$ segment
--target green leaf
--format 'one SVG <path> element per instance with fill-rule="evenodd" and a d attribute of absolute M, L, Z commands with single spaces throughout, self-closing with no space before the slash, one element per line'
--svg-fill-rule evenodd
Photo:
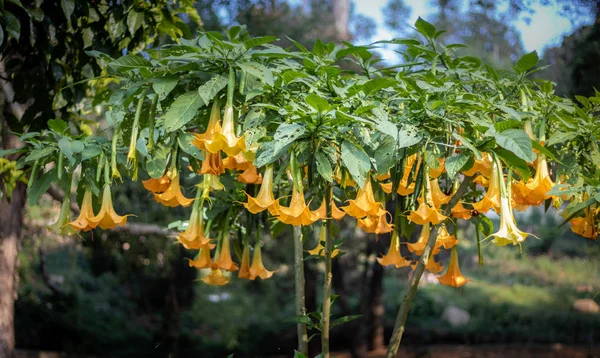
<path fill-rule="evenodd" d="M 511 151 L 501 148 L 495 150 L 496 153 L 505 164 L 506 166 L 511 167 L 526 181 L 531 177 L 531 170 L 529 166 L 526 161 L 520 158 Z"/>
<path fill-rule="evenodd" d="M 274 79 L 273 74 L 271 70 L 265 66 L 259 63 L 255 62 L 247 62 L 245 63 L 239 63 L 238 66 L 247 73 L 258 78 L 270 86 L 274 86 Z"/>
<path fill-rule="evenodd" d="M 461 142 L 463 146 L 467 148 L 472 151 L 475 155 L 477 159 L 481 159 L 483 157 L 482 156 L 479 150 L 468 140 L 456 133 L 452 133 L 453 137 Z"/>
<path fill-rule="evenodd" d="M 483 238 L 481 238 L 482 241 L 484 238 L 489 236 L 493 233 L 493 229 L 494 229 L 493 223 L 490 218 L 483 214 L 480 214 L 476 220 L 478 229 L 483 235 Z"/>
<path fill-rule="evenodd" d="M 315 94 L 309 94 L 305 99 L 306 103 L 316 110 L 318 113 L 322 114 L 327 112 L 330 108 L 330 106 L 327 100 Z"/>
<path fill-rule="evenodd" d="M 55 152 L 57 148 L 51 147 L 43 147 L 45 148 L 36 149 L 32 150 L 29 155 L 25 158 L 25 163 L 33 162 L 34 161 L 49 156 Z"/>
<path fill-rule="evenodd" d="M 117 71 L 122 73 L 133 70 L 143 68 L 152 68 L 152 63 L 141 56 L 137 55 L 129 55 L 127 56 L 121 57 L 109 63 L 108 62 L 108 66 Z"/>
<path fill-rule="evenodd" d="M 362 87 L 365 93 L 368 94 L 374 93 L 382 89 L 392 87 L 396 82 L 395 80 L 391 78 L 381 77 L 382 78 L 378 78 L 370 80 L 363 84 Z"/>
<path fill-rule="evenodd" d="M 512 152 L 520 158 L 528 162 L 533 162 L 535 159 L 535 153 L 533 152 L 531 140 L 525 131 L 518 129 L 509 129 L 494 135 L 496 141 L 499 146 Z"/>
<path fill-rule="evenodd" d="M 64 121 L 60 119 L 53 119 L 48 121 L 48 127 L 55 132 L 59 134 L 63 134 L 67 131 L 68 127 L 68 124 Z"/>
<path fill-rule="evenodd" d="M 127 26 L 131 36 L 133 37 L 138 29 L 143 25 L 145 17 L 143 13 L 138 12 L 132 9 L 128 14 L 127 19 Z"/>
<path fill-rule="evenodd" d="M 274 36 L 261 36 L 263 37 L 258 37 L 254 38 L 244 41 L 244 45 L 246 49 L 250 49 L 250 48 L 273 42 L 278 40 L 278 38 Z"/>
<path fill-rule="evenodd" d="M 5 28 L 8 35 L 8 39 L 12 38 L 18 41 L 20 39 L 21 25 L 19 19 L 12 13 L 7 11 L 3 13 L 3 19 L 5 23 Z"/>
<path fill-rule="evenodd" d="M 348 141 L 344 141 L 341 146 L 341 158 L 344 165 L 358 185 L 359 187 L 363 187 L 367 178 L 366 177 L 371 168 L 371 163 L 369 157 L 362 148 Z"/>
<path fill-rule="evenodd" d="M 463 150 L 460 154 L 448 157 L 445 162 L 445 167 L 449 178 L 452 179 L 456 176 L 457 173 L 461 172 L 468 162 L 471 157 L 471 155 L 467 152 Z"/>
<path fill-rule="evenodd" d="M 296 323 L 307 324 L 311 324 L 313 323 L 310 317 L 306 315 L 301 315 L 297 316 L 285 319 L 284 322 Z"/>
<path fill-rule="evenodd" d="M 151 85 L 155 93 L 158 94 L 160 99 L 164 99 L 177 85 L 180 79 L 176 77 L 163 77 L 157 80 Z"/>
<path fill-rule="evenodd" d="M 578 136 L 578 132 L 563 132 L 557 131 L 550 137 L 546 143 L 547 146 L 552 146 L 573 139 Z"/>
<path fill-rule="evenodd" d="M 178 97 L 172 104 L 164 116 L 164 123 L 165 129 L 169 132 L 176 131 L 191 121 L 196 115 L 198 111 L 205 103 L 202 99 L 197 91 L 190 91 Z"/>
<path fill-rule="evenodd" d="M 28 203 L 30 206 L 37 204 L 42 194 L 46 192 L 50 186 L 51 183 L 57 181 L 57 172 L 56 168 L 53 168 L 47 172 L 42 174 L 38 179 L 33 178 L 29 179 L 34 181 L 29 191 Z"/>
<path fill-rule="evenodd" d="M 80 160 L 84 161 L 90 159 L 99 155 L 102 153 L 102 149 L 99 145 L 93 144 L 88 144 L 85 148 L 81 153 L 82 159 Z"/>
<path fill-rule="evenodd" d="M 341 317 L 337 319 L 331 323 L 331 328 L 333 328 L 339 325 L 353 321 L 362 317 L 362 315 L 350 315 L 342 317 Z"/>
<path fill-rule="evenodd" d="M 308 358 L 305 354 L 300 352 L 296 350 L 294 350 L 294 354 L 293 358 Z"/>
<path fill-rule="evenodd" d="M 153 153 L 153 157 L 148 157 L 146 164 L 146 169 L 149 175 L 153 178 L 159 178 L 163 175 L 167 165 L 167 157 L 169 152 L 169 148 L 158 147 Z"/>
<path fill-rule="evenodd" d="M 537 151 L 553 161 L 560 163 L 560 159 L 559 161 L 554 154 L 545 147 L 536 141 L 532 141 L 532 145 L 533 149 L 537 150 Z"/>
<path fill-rule="evenodd" d="M 409 147 L 421 142 L 422 138 L 421 134 L 419 134 L 415 128 L 411 126 L 403 126 L 398 133 L 398 149 Z"/>
<path fill-rule="evenodd" d="M 392 136 L 387 136 L 376 149 L 374 157 L 378 173 L 383 174 L 387 173 L 390 169 L 397 161 L 396 150 L 396 141 Z"/>
<path fill-rule="evenodd" d="M 71 17 L 74 11 L 75 5 L 74 0 L 61 0 L 61 6 L 64 14 L 70 26 L 71 21 Z"/>
<path fill-rule="evenodd" d="M 332 167 L 330 162 L 326 154 L 325 155 L 322 151 L 318 151 L 315 153 L 315 157 L 317 166 L 317 170 L 318 172 L 326 181 L 331 182 L 333 181 L 332 174 Z"/>
<path fill-rule="evenodd" d="M 195 158 L 203 161 L 204 157 L 201 151 L 196 146 L 191 143 L 194 138 L 193 134 L 189 133 L 181 133 L 178 137 L 178 143 L 180 148 L 186 153 Z"/>
<path fill-rule="evenodd" d="M 94 31 L 90 28 L 85 28 L 82 30 L 82 34 L 83 44 L 84 42 L 83 48 L 87 48 L 92 46 L 93 45 L 94 35 Z"/>
<path fill-rule="evenodd" d="M 274 143 L 275 141 L 274 149 L 276 152 L 286 146 L 290 144 L 300 137 L 305 133 L 305 127 L 297 123 L 282 123 L 277 129 L 274 135 Z"/>
<path fill-rule="evenodd" d="M 414 25 L 418 32 L 424 36 L 428 38 L 433 39 L 436 33 L 436 30 L 435 26 L 419 17 L 415 23 Z"/>
<path fill-rule="evenodd" d="M 536 50 L 533 51 L 525 55 L 518 60 L 515 66 L 516 69 L 521 72 L 524 72 L 532 68 L 538 64 L 539 58 Z"/>
<path fill-rule="evenodd" d="M 208 81 L 198 88 L 198 93 L 202 99 L 206 104 L 210 103 L 219 92 L 220 91 L 227 86 L 228 82 L 228 76 L 222 75 L 216 75 Z"/>
<path fill-rule="evenodd" d="M 69 137 L 63 137 L 58 141 L 58 146 L 62 153 L 64 154 L 71 164 L 74 164 L 75 160 L 73 155 L 81 152 L 85 149 L 85 145 L 80 141 L 76 140 L 72 141 Z"/>

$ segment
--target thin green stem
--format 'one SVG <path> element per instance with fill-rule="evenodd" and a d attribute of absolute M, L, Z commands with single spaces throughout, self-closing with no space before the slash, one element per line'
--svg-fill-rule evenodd
<path fill-rule="evenodd" d="M 299 226 L 293 226 L 294 255 L 295 303 L 296 312 L 296 316 L 306 316 L 305 297 L 305 284 L 304 271 L 303 248 L 303 241 L 301 227 Z M 298 346 L 297 350 L 301 353 L 308 355 L 308 336 L 306 323 L 297 323 L 297 330 Z"/>
<path fill-rule="evenodd" d="M 148 143 L 147 147 L 149 153 L 152 153 L 154 149 L 154 138 L 155 124 L 156 110 L 158 102 L 159 96 L 158 94 L 155 94 L 150 111 L 149 116 L 149 124 Z"/>
<path fill-rule="evenodd" d="M 233 107 L 234 90 L 235 84 L 235 71 L 234 69 L 231 65 L 229 68 L 229 78 L 227 92 L 227 99 L 226 106 L 229 107 Z"/>
<path fill-rule="evenodd" d="M 324 200 L 326 205 L 326 218 L 325 220 L 326 226 L 321 228 L 326 230 L 326 236 L 324 252 L 325 266 L 323 289 L 323 298 L 321 322 L 321 343 L 322 357 L 327 358 L 330 356 L 329 349 L 329 336 L 331 309 L 331 298 L 332 276 L 332 254 L 333 250 L 332 229 L 332 207 L 331 203 L 332 199 L 332 185 L 328 183 Z"/>
<path fill-rule="evenodd" d="M 480 218 L 476 217 L 475 222 L 475 228 L 477 244 L 478 256 L 478 264 L 481 266 L 485 265 L 484 264 L 484 260 L 482 250 L 480 235 L 479 228 L 479 219 Z"/>

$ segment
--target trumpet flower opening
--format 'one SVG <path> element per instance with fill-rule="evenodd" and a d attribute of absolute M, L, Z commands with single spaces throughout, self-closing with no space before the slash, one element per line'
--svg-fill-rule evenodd
<path fill-rule="evenodd" d="M 246 203 L 242 203 L 247 210 L 254 214 L 261 212 L 274 206 L 277 202 L 274 197 L 273 190 L 273 166 L 268 166 L 265 171 L 260 189 L 256 199 L 245 192 L 248 201 Z"/>
<path fill-rule="evenodd" d="M 394 231 L 391 238 L 390 245 L 389 249 L 387 254 L 377 258 L 378 263 L 383 266 L 387 266 L 392 265 L 396 266 L 396 268 L 406 267 L 410 265 L 410 261 L 405 260 L 403 256 L 401 255 L 400 250 L 398 234 Z"/>
<path fill-rule="evenodd" d="M 460 270 L 459 265 L 458 252 L 456 247 L 453 247 L 451 252 L 450 261 L 448 266 L 447 271 L 444 275 L 438 278 L 438 280 L 441 284 L 454 287 L 460 287 L 466 284 L 469 280 L 463 276 Z"/>
<path fill-rule="evenodd" d="M 103 229 L 111 229 L 117 226 L 124 226 L 127 221 L 127 217 L 133 215 L 127 215 L 121 216 L 116 213 L 113 206 L 111 194 L 110 185 L 106 184 L 103 191 L 102 202 L 100 210 L 97 215 L 93 217 L 88 219 L 91 222 L 95 225 Z"/>
<path fill-rule="evenodd" d="M 82 203 L 80 207 L 80 213 L 77 219 L 76 219 L 68 224 L 76 230 L 85 232 L 94 229 L 98 224 L 92 220 L 95 216 L 93 210 L 92 197 L 92 193 L 90 189 L 86 189 L 83 198 Z"/>

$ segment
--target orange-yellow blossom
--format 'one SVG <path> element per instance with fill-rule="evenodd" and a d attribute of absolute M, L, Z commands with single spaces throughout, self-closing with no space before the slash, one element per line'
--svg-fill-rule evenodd
<path fill-rule="evenodd" d="M 186 249 L 214 248 L 215 244 L 211 244 L 211 239 L 206 237 L 205 234 L 202 211 L 198 208 L 195 207 L 192 211 L 189 222 L 188 226 L 184 232 L 180 232 L 177 237 L 178 242 L 182 244 Z"/>
<path fill-rule="evenodd" d="M 380 265 L 385 266 L 393 265 L 398 268 L 402 267 L 406 267 L 410 265 L 410 261 L 405 260 L 403 256 L 401 255 L 400 250 L 399 241 L 398 237 L 397 232 L 393 231 L 392 235 L 389 249 L 387 254 L 377 258 Z"/>
<path fill-rule="evenodd" d="M 190 267 L 194 267 L 199 269 L 208 268 L 212 267 L 213 264 L 209 248 L 205 247 L 205 248 L 200 249 L 198 255 L 196 256 L 198 257 L 193 260 L 189 260 L 188 264 L 189 264 Z"/>
<path fill-rule="evenodd" d="M 302 226 L 310 225 L 319 219 L 319 214 L 315 211 L 311 211 L 309 207 L 306 204 L 303 191 L 294 187 L 291 200 L 288 207 L 278 205 L 276 214 L 278 219 L 283 223 L 295 226 L 303 225 Z"/>
<path fill-rule="evenodd" d="M 429 240 L 431 232 L 430 224 L 424 224 L 421 231 L 417 241 L 413 243 L 407 243 L 408 250 L 420 256 L 423 252 Z M 432 253 L 434 255 L 439 253 L 439 246 L 435 246 Z"/>
<path fill-rule="evenodd" d="M 228 156 L 234 156 L 246 150 L 244 136 L 238 137 L 235 132 L 234 110 L 232 106 L 226 106 L 224 111 L 222 127 L 214 135 L 213 140 L 209 142 L 205 141 L 204 144 L 206 150 L 212 153 L 217 153 L 221 151 L 225 152 Z"/>
<path fill-rule="evenodd" d="M 326 241 L 326 229 L 324 225 L 321 228 L 320 233 L 320 237 L 316 247 L 311 250 L 307 250 L 307 252 L 311 255 L 324 256 L 325 254 L 324 249 L 325 251 L 325 249 L 322 243 Z M 339 249 L 334 249 L 331 255 L 332 258 L 338 255 L 340 251 Z"/>
<path fill-rule="evenodd" d="M 548 165 L 545 156 L 542 154 L 538 154 L 538 158 L 536 164 L 536 175 L 526 183 L 518 182 L 513 185 L 513 194 L 521 194 L 516 197 L 521 201 L 523 200 L 530 205 L 535 206 L 539 205 L 551 196 L 547 195 L 554 185 L 548 171 Z"/>
<path fill-rule="evenodd" d="M 238 274 L 238 278 L 249 278 L 250 276 L 250 257 L 249 246 L 247 242 L 244 245 L 240 267 Z"/>
<path fill-rule="evenodd" d="M 331 203 L 332 207 L 332 215 L 333 219 L 337 220 L 341 220 L 346 214 L 346 213 L 338 208 L 335 203 L 333 199 L 332 199 Z M 325 200 L 323 200 L 320 206 L 316 211 L 319 215 L 319 219 L 326 219 L 326 205 Z"/>
<path fill-rule="evenodd" d="M 205 132 L 201 134 L 194 133 L 195 138 L 191 143 L 203 151 L 208 151 L 207 146 L 212 144 L 215 140 L 215 135 L 221 131 L 220 116 L 220 109 L 218 105 L 218 100 L 215 100 L 212 106 L 208 124 Z"/>
<path fill-rule="evenodd" d="M 93 217 L 88 219 L 92 224 L 97 226 L 103 229 L 111 229 L 117 226 L 123 226 L 126 224 L 128 215 L 122 216 L 118 215 L 115 211 L 112 203 L 112 199 L 111 194 L 110 187 L 107 183 L 104 187 L 101 208 L 97 215 Z"/>
<path fill-rule="evenodd" d="M 178 173 L 175 173 L 169 186 L 165 192 L 158 194 L 154 194 L 154 198 L 157 202 L 169 207 L 175 207 L 179 205 L 186 207 L 192 204 L 194 200 L 187 198 L 182 194 L 180 186 L 179 175 Z"/>
<path fill-rule="evenodd" d="M 261 212 L 267 209 L 271 210 L 277 202 L 274 197 L 273 190 L 273 166 L 268 166 L 265 171 L 260 189 L 258 194 L 256 198 L 252 197 L 248 193 L 244 192 L 247 196 L 247 203 L 242 203 L 247 210 L 254 214 Z"/>
<path fill-rule="evenodd" d="M 459 267 L 458 253 L 456 247 L 453 247 L 451 253 L 450 260 L 447 271 L 444 275 L 438 278 L 439 282 L 444 285 L 455 287 L 460 287 L 466 284 L 469 280 L 465 277 L 462 274 Z"/>
<path fill-rule="evenodd" d="M 212 269 L 210 274 L 209 274 L 203 278 L 202 277 L 202 281 L 209 285 L 220 286 L 226 285 L 229 281 L 226 276 L 224 276 L 221 270 L 222 269 Z"/>
<path fill-rule="evenodd" d="M 147 180 L 143 180 L 142 183 L 144 187 L 144 188 L 153 193 L 162 193 L 167 190 L 171 182 L 171 180 L 168 175 L 163 175 L 163 176 L 157 179 L 155 178 L 151 178 Z"/>
<path fill-rule="evenodd" d="M 382 206 L 382 204 L 374 199 L 374 195 L 371 182 L 368 177 L 363 187 L 359 190 L 355 199 L 353 200 L 348 200 L 349 205 L 341 208 L 343 210 L 349 215 L 358 219 L 371 215 L 372 216 L 376 216 Z"/>
<path fill-rule="evenodd" d="M 252 162 L 247 159 L 244 152 L 241 152 L 234 156 L 229 156 L 223 160 L 223 167 L 226 169 L 242 171 L 247 169 L 252 166 Z"/>
<path fill-rule="evenodd" d="M 387 216 L 391 214 L 382 208 L 381 207 L 376 215 L 372 216 L 368 216 L 364 218 L 358 220 L 358 227 L 369 233 L 381 234 L 388 233 L 392 231 L 394 225 L 390 224 L 387 220 Z"/>
<path fill-rule="evenodd" d="M 213 269 L 218 268 L 228 271 L 234 271 L 238 270 L 238 265 L 232 260 L 230 248 L 230 243 L 229 238 L 225 237 L 222 240 L 219 256 L 213 263 L 212 266 Z"/>
<path fill-rule="evenodd" d="M 249 280 L 255 280 L 258 276 L 263 280 L 270 278 L 274 273 L 274 271 L 269 271 L 264 267 L 262 259 L 260 243 L 256 242 L 252 263 L 249 270 Z"/>
<path fill-rule="evenodd" d="M 431 178 L 435 179 L 437 178 L 446 171 L 445 166 L 445 158 L 439 158 L 437 159 L 439 164 L 437 168 L 429 168 L 429 174 Z"/>
<path fill-rule="evenodd" d="M 438 230 L 437 237 L 436 245 L 435 245 L 437 248 L 442 247 L 446 248 L 444 249 L 449 249 L 453 247 L 459 243 L 460 242 L 456 239 L 455 235 L 450 235 L 447 230 L 446 225 L 441 225 Z"/>
<path fill-rule="evenodd" d="M 465 220 L 469 220 L 471 217 L 471 210 L 464 207 L 463 203 L 460 201 L 452 208 L 451 213 L 454 218 L 464 219 Z"/>
<path fill-rule="evenodd" d="M 91 220 L 94 216 L 92 200 L 92 191 L 86 188 L 80 209 L 80 213 L 77 219 L 68 224 L 76 230 L 85 232 L 93 229 L 98 225 Z"/>
<path fill-rule="evenodd" d="M 440 273 L 444 268 L 444 266 L 442 266 L 440 262 L 436 262 L 433 255 L 430 255 L 430 256 L 425 267 L 425 269 L 434 274 Z M 418 262 L 412 264 L 411 267 L 413 270 L 417 268 Z"/>
<path fill-rule="evenodd" d="M 219 152 L 216 153 L 204 152 L 204 159 L 201 167 L 200 174 L 209 174 L 218 176 L 226 171 L 225 170 L 221 157 L 221 153 Z"/>
<path fill-rule="evenodd" d="M 596 219 L 597 211 L 599 210 L 592 207 L 589 207 L 584 210 L 585 213 L 585 217 L 577 217 L 570 220 L 571 227 L 571 231 L 577 234 L 586 238 L 596 240 L 598 236 L 598 232 Z"/>
<path fill-rule="evenodd" d="M 490 179 L 490 183 L 484 196 L 480 201 L 472 204 L 474 209 L 481 213 L 485 213 L 493 207 L 498 212 L 500 208 L 500 185 L 501 187 L 500 178 L 502 175 L 498 166 L 494 163 L 492 174 Z"/>
<path fill-rule="evenodd" d="M 490 153 L 482 153 L 482 159 L 476 159 L 474 165 L 469 169 L 462 172 L 466 176 L 473 176 L 479 172 L 480 174 L 489 179 L 491 175 L 492 177 L 493 161 L 492 157 Z"/>
<path fill-rule="evenodd" d="M 240 183 L 249 184 L 261 184 L 262 182 L 262 176 L 254 165 L 251 165 L 250 167 L 245 170 L 244 171 L 244 172 L 238 175 L 237 179 Z"/>

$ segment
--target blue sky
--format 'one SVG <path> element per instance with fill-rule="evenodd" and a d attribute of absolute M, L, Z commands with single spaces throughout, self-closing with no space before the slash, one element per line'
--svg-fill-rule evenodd
<path fill-rule="evenodd" d="M 513 24 L 520 32 L 526 52 L 537 50 L 541 56 L 545 47 L 557 45 L 561 43 L 564 36 L 569 34 L 578 26 L 592 19 L 581 19 L 581 23 L 573 24 L 569 20 L 558 15 L 558 8 L 554 6 L 542 6 L 537 4 L 533 6 L 535 13 L 531 18 L 531 22 L 528 24 L 521 18 L 516 20 Z M 382 11 L 389 0 L 353 0 L 355 11 L 374 19 L 378 26 L 376 34 L 366 42 L 371 42 L 393 38 L 393 34 L 386 29 L 384 25 L 384 16 Z M 416 20 L 420 16 L 426 20 L 436 9 L 430 5 L 430 0 L 405 0 L 406 4 L 412 7 L 412 11 L 407 22 L 412 25 Z M 394 59 L 395 55 L 391 48 L 389 49 L 381 49 L 380 51 L 384 59 L 389 61 Z"/>

